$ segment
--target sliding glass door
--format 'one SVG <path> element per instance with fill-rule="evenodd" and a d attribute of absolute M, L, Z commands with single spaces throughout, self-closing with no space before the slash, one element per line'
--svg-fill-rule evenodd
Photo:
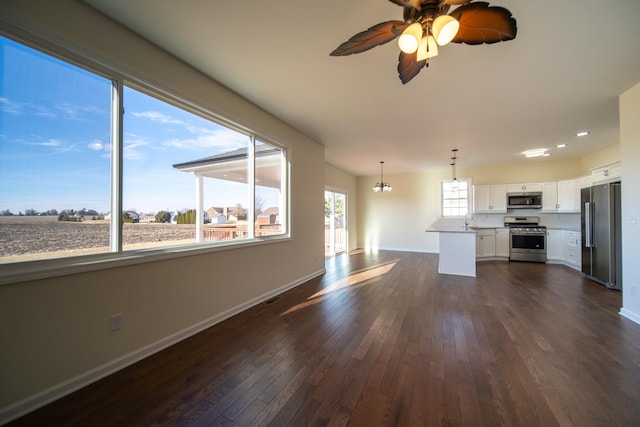
<path fill-rule="evenodd" d="M 325 256 L 330 256 L 345 252 L 347 243 L 347 233 L 346 226 L 347 222 L 346 211 L 346 194 L 327 190 L 325 193 Z"/>

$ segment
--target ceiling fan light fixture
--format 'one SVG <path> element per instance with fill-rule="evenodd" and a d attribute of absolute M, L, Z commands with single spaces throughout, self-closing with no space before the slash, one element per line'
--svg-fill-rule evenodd
<path fill-rule="evenodd" d="M 432 28 L 432 33 L 438 45 L 443 46 L 451 42 L 458 32 L 460 25 L 458 20 L 453 17 L 449 15 L 440 15 L 433 21 Z"/>
<path fill-rule="evenodd" d="M 415 22 L 407 27 L 403 32 L 398 39 L 398 45 L 400 49 L 403 53 L 409 54 L 413 53 L 418 49 L 420 41 L 422 38 L 423 29 L 421 24 L 419 22 Z"/>
<path fill-rule="evenodd" d="M 438 47 L 436 41 L 432 35 L 427 37 L 423 37 L 420 42 L 417 52 L 417 61 L 420 61 L 434 57 L 438 55 Z"/>
<path fill-rule="evenodd" d="M 402 20 L 387 20 L 370 27 L 365 31 L 358 32 L 331 52 L 330 56 L 346 56 L 367 51 L 396 39 L 401 52 L 398 56 L 398 76 L 403 85 L 409 82 L 423 69 L 428 67 L 427 58 L 435 56 L 435 49 L 430 49 L 428 38 L 427 45 L 418 58 L 417 52 L 424 35 L 433 36 L 437 45 L 443 46 L 450 42 L 462 43 L 470 45 L 491 44 L 515 39 L 517 32 L 517 22 L 508 9 L 500 6 L 491 6 L 487 1 L 461 0 L 389 0 L 393 3 L 403 8 Z M 448 14 L 451 6 L 456 7 Z M 423 51 L 429 51 L 428 57 Z"/>

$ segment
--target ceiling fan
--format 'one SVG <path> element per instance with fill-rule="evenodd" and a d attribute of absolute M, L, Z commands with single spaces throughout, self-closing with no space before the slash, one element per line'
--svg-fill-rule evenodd
<path fill-rule="evenodd" d="M 450 42 L 474 45 L 485 43 L 490 44 L 515 39 L 517 31 L 516 21 L 509 10 L 499 6 L 490 6 L 488 2 L 468 0 L 388 0 L 403 7 L 403 21 L 395 20 L 383 22 L 353 36 L 330 53 L 331 56 L 344 56 L 363 52 L 398 38 L 398 43 L 401 50 L 399 57 L 398 72 L 400 80 L 405 84 L 415 77 L 423 67 L 428 67 L 428 60 L 438 54 L 438 46 L 442 46 Z M 457 7 L 449 13 L 451 6 Z"/>

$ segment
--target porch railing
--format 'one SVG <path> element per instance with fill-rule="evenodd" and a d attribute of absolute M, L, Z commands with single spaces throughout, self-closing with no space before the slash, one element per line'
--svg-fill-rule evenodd
<path fill-rule="evenodd" d="M 226 225 L 206 226 L 201 229 L 203 241 L 220 241 L 240 239 L 248 238 L 248 230 L 246 225 L 232 225 Z M 275 235 L 281 234 L 282 233 L 280 224 L 260 224 L 256 226 L 254 234 L 257 237 Z"/>

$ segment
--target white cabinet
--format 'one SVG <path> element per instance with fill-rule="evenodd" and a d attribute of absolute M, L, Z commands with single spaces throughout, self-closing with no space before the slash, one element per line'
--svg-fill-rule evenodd
<path fill-rule="evenodd" d="M 577 186 L 577 181 L 572 179 L 570 180 L 566 180 L 558 181 L 557 186 L 557 194 L 558 212 L 580 212 L 580 190 Z"/>
<path fill-rule="evenodd" d="M 491 212 L 490 209 L 492 208 L 491 197 L 491 185 L 473 185 L 474 211 L 476 213 L 482 213 Z"/>
<path fill-rule="evenodd" d="M 542 183 L 519 183 L 517 184 L 507 184 L 507 193 L 520 192 L 542 192 Z"/>
<path fill-rule="evenodd" d="M 564 254 L 564 258 L 567 264 L 572 267 L 581 271 L 581 233 L 578 231 L 573 231 L 565 230 L 563 232 Z"/>
<path fill-rule="evenodd" d="M 594 184 L 596 184 L 614 181 L 620 179 L 621 175 L 621 165 L 619 162 L 592 170 L 592 179 Z"/>
<path fill-rule="evenodd" d="M 542 184 L 542 212 L 556 212 L 558 209 L 558 182 L 546 182 Z"/>
<path fill-rule="evenodd" d="M 582 188 L 586 188 L 592 186 L 593 184 L 593 176 L 591 175 L 584 175 L 586 176 L 579 177 L 575 179 L 578 193 L 579 193 Z"/>
<path fill-rule="evenodd" d="M 546 182 L 542 184 L 542 212 L 579 212 L 580 194 L 576 180 L 561 180 L 563 181 L 551 182 Z"/>
<path fill-rule="evenodd" d="M 581 234 L 579 231 L 565 230 L 547 230 L 547 258 L 550 263 L 560 263 L 577 270 L 581 270 Z"/>
<path fill-rule="evenodd" d="M 496 246 L 495 229 L 487 229 L 485 230 L 478 230 L 476 234 L 476 258 L 491 258 L 496 256 Z"/>
<path fill-rule="evenodd" d="M 563 261 L 563 230 L 547 230 L 547 259 L 550 261 Z"/>
<path fill-rule="evenodd" d="M 491 185 L 491 199 L 493 211 L 499 213 L 506 213 L 507 208 L 506 185 L 504 184 L 497 184 L 495 185 Z"/>
<path fill-rule="evenodd" d="M 509 236 L 509 228 L 498 228 L 495 232 L 495 257 L 509 257 L 509 249 L 510 245 Z"/>
<path fill-rule="evenodd" d="M 507 209 L 506 190 L 506 184 L 495 184 L 491 185 L 474 185 L 474 213 L 506 213 Z"/>

